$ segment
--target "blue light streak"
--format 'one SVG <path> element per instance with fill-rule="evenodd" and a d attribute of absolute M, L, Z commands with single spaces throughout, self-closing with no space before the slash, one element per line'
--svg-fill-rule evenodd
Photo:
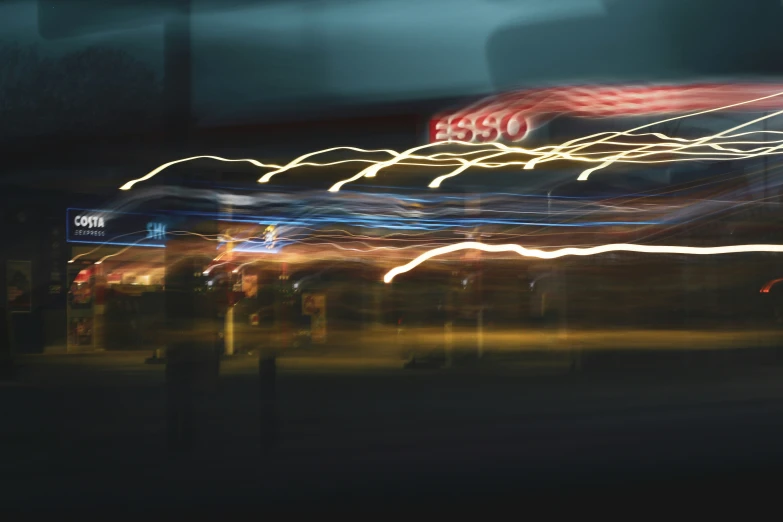
<path fill-rule="evenodd" d="M 263 226 L 276 223 L 291 227 L 299 226 L 310 227 L 321 225 L 343 225 L 351 227 L 405 230 L 440 230 L 452 228 L 473 228 L 479 226 L 495 225 L 516 226 L 541 226 L 581 228 L 590 227 L 619 226 L 638 226 L 671 224 L 670 221 L 660 220 L 638 221 L 611 221 L 575 222 L 566 223 L 548 222 L 544 217 L 540 220 L 526 221 L 496 218 L 492 219 L 486 218 L 445 218 L 441 220 L 423 219 L 417 219 L 381 216 L 352 216 L 344 217 L 320 216 L 308 218 L 288 218 L 284 216 L 238 216 L 234 214 L 231 219 L 222 219 L 223 222 L 252 223 Z M 216 214 L 196 212 L 184 212 L 184 214 L 212 219 L 220 219 L 220 215 Z"/>

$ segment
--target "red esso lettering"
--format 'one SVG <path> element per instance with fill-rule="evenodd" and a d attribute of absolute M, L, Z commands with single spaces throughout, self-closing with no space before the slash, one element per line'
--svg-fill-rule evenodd
<path fill-rule="evenodd" d="M 473 117 L 463 116 L 455 118 L 449 121 L 448 119 L 434 120 L 430 122 L 430 142 L 436 142 L 454 140 L 468 142 L 490 143 L 499 140 L 517 142 L 523 140 L 529 131 L 527 121 L 523 114 L 518 111 L 499 116 L 493 115 L 477 115 Z"/>
<path fill-rule="evenodd" d="M 499 120 L 494 116 L 477 116 L 475 120 L 476 122 L 476 131 L 475 135 L 476 141 L 483 143 L 492 142 L 498 139 L 499 133 L 498 128 Z"/>
<path fill-rule="evenodd" d="M 446 141 L 450 139 L 450 130 L 448 121 L 442 120 L 433 120 L 430 124 L 430 142 Z"/>
<path fill-rule="evenodd" d="M 526 136 L 528 129 L 527 121 L 524 117 L 518 113 L 510 113 L 501 119 L 500 128 L 504 138 L 511 141 L 521 141 Z"/>
<path fill-rule="evenodd" d="M 451 136 L 459 141 L 469 142 L 473 141 L 474 133 L 472 122 L 468 117 L 459 117 L 452 121 L 451 126 Z"/>

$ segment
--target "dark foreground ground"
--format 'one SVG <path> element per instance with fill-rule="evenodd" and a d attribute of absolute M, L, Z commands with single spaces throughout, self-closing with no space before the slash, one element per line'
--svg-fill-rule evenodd
<path fill-rule="evenodd" d="M 515 507 L 517 514 L 544 500 L 552 511 L 577 506 L 569 500 L 600 498 L 612 503 L 639 492 L 660 500 L 671 494 L 737 495 L 746 490 L 757 493 L 783 485 L 783 366 L 768 357 L 741 364 L 677 365 L 622 369 L 608 365 L 601 371 L 532 371 L 523 364 L 432 370 L 402 370 L 399 361 L 313 360 L 281 361 L 278 382 L 279 447 L 268 452 L 262 444 L 256 361 L 247 356 L 223 364 L 219 390 L 202 402 L 194 449 L 190 456 L 174 456 L 167 451 L 163 367 L 142 364 L 145 354 L 112 354 L 42 356 L 23 358 L 14 383 L 0 385 L 2 468 L 0 491 L 3 519 L 64 517 L 74 511 L 95 519 L 216 519 L 240 513 L 259 518 L 271 513 L 341 513 L 369 507 L 376 515 L 425 507 L 451 514 L 470 507 L 486 509 Z"/>

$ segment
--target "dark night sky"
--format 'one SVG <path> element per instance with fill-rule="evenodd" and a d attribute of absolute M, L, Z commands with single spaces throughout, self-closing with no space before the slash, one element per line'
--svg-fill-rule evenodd
<path fill-rule="evenodd" d="M 214 9 L 215 0 L 192 0 L 194 16 L 192 24 L 194 66 L 193 79 L 194 112 L 204 126 L 262 121 L 271 112 L 303 113 L 318 105 L 345 106 L 474 95 L 520 86 L 537 86 L 554 82 L 674 80 L 743 74 L 770 73 L 769 58 L 783 52 L 777 24 L 783 20 L 783 5 L 773 0 L 736 1 L 732 0 L 501 0 L 319 0 L 278 2 L 271 0 L 231 0 L 235 3 L 257 5 L 240 9 Z M 108 46 L 128 52 L 160 77 L 163 73 L 163 30 L 159 19 L 137 28 L 48 41 L 39 36 L 37 0 L 8 0 L 0 3 L 0 39 L 36 45 L 43 56 L 58 56 L 93 45 Z M 137 0 L 140 6 L 152 1 Z"/>
<path fill-rule="evenodd" d="M 304 110 L 309 99 L 349 104 L 413 100 L 485 93 L 492 90 L 492 79 L 485 55 L 487 41 L 495 30 L 512 20 L 544 21 L 603 12 L 601 0 L 531 0 L 515 2 L 492 0 L 376 0 L 369 2 L 337 0 L 310 3 L 306 9 L 294 2 L 195 16 L 193 20 L 194 61 L 194 109 L 203 125 L 253 121 L 272 109 Z M 163 32 L 160 22 L 145 27 L 53 41 L 42 40 L 38 33 L 36 0 L 14 0 L 0 4 L 0 32 L 6 40 L 37 44 L 42 54 L 55 56 L 91 45 L 110 45 L 128 52 L 161 75 L 163 70 Z M 194 12 L 198 12 L 200 0 L 194 0 Z"/>

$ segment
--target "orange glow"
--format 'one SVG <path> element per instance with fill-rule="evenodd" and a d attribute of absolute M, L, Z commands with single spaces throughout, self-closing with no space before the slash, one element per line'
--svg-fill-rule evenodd
<path fill-rule="evenodd" d="M 783 278 L 778 278 L 772 280 L 768 282 L 761 288 L 760 293 L 769 293 L 772 287 L 781 282 L 783 282 Z"/>

